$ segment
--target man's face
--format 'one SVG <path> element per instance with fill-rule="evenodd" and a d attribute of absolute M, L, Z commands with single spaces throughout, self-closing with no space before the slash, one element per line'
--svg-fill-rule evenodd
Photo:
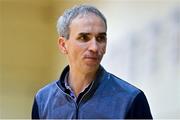
<path fill-rule="evenodd" d="M 102 58 L 106 50 L 106 28 L 105 24 L 101 18 L 93 14 L 88 14 L 86 15 L 81 15 L 77 16 L 74 20 L 73 19 L 70 25 L 70 30 L 69 39 L 65 41 L 66 52 L 69 64 L 71 69 L 79 70 L 83 70 L 85 72 L 90 72 L 94 70 L 97 70 L 101 61 Z"/>

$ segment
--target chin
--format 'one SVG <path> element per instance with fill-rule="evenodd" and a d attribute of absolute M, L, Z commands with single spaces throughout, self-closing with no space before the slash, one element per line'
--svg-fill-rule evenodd
<path fill-rule="evenodd" d="M 100 64 L 98 63 L 86 63 L 85 68 L 86 66 L 86 69 L 93 71 L 98 69 L 98 68 Z"/>

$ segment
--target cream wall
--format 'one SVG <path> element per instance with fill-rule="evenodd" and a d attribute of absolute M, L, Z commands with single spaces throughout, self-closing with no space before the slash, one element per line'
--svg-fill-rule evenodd
<path fill-rule="evenodd" d="M 60 70 L 63 63 L 64 59 L 59 60 L 54 68 L 54 56 L 59 55 L 56 45 L 56 41 L 57 37 L 56 33 L 55 24 L 56 20 L 52 1 L 42 0 L 38 1 L 34 0 L 27 1 L 21 0 L 0 0 L 1 11 L 0 12 L 0 18 L 1 32 L 0 30 L 1 37 L 0 41 L 1 47 L 0 70 L 0 86 L 1 84 L 0 93 L 0 118 L 30 118 L 31 110 L 32 103 L 35 92 L 41 87 L 52 80 L 57 78 L 56 74 L 58 66 Z"/>
<path fill-rule="evenodd" d="M 179 96 L 180 88 L 180 69 L 179 62 L 174 66 L 168 63 L 173 63 L 171 59 L 167 59 L 170 54 L 166 54 L 169 43 L 173 43 L 167 37 L 170 31 L 177 27 L 172 26 L 168 16 L 174 7 L 180 5 L 178 0 L 165 1 L 161 0 L 146 1 L 138 0 L 98 0 L 83 1 L 79 0 L 28 0 L 0 0 L 0 118 L 30 118 L 33 97 L 37 91 L 39 89 L 46 84 L 58 78 L 61 71 L 66 64 L 65 59 L 59 52 L 57 46 L 56 20 L 65 8 L 71 7 L 73 4 L 87 2 L 96 6 L 104 13 L 108 21 L 108 44 L 107 52 L 102 62 L 103 66 L 109 71 L 142 89 L 148 98 L 153 114 L 155 118 L 180 118 L 180 94 Z M 162 29 L 167 32 L 162 32 L 163 37 L 157 38 L 157 36 L 152 37 L 151 26 L 159 25 L 159 22 L 162 23 Z M 151 58 L 155 54 L 156 54 L 158 68 L 156 72 L 150 72 L 152 64 Z M 157 42 L 148 42 L 158 38 L 161 42 L 158 43 L 158 53 L 151 53 L 152 47 Z M 167 43 L 161 44 L 165 37 L 166 39 Z M 137 49 L 133 48 L 138 42 Z M 168 26 L 172 27 L 170 30 Z M 179 50 L 179 45 L 177 44 Z"/>

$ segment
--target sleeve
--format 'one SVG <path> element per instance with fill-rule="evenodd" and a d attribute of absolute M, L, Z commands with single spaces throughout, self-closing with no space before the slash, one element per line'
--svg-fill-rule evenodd
<path fill-rule="evenodd" d="M 31 118 L 34 119 L 40 119 L 39 116 L 38 107 L 36 99 L 34 99 L 34 102 L 32 108 Z"/>
<path fill-rule="evenodd" d="M 152 119 L 152 117 L 149 105 L 147 100 L 146 97 L 142 91 L 135 97 L 135 98 L 132 103 L 126 117 L 128 119 Z"/>

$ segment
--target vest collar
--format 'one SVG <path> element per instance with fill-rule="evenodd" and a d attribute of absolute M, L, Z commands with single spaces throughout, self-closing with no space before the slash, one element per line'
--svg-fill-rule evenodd
<path fill-rule="evenodd" d="M 90 99 L 90 98 L 94 93 L 100 84 L 100 83 L 104 81 L 102 80 L 106 78 L 103 77 L 105 77 L 105 73 L 106 73 L 105 69 L 100 65 L 98 69 L 96 79 L 94 80 L 94 84 L 92 84 L 92 86 L 88 92 L 86 93 L 85 94 L 81 101 L 79 102 L 84 102 L 89 99 Z M 70 68 L 68 64 L 64 69 L 58 81 L 57 82 L 58 85 L 63 92 L 65 92 L 66 88 L 65 90 L 64 81 L 66 75 L 69 71 Z"/>

